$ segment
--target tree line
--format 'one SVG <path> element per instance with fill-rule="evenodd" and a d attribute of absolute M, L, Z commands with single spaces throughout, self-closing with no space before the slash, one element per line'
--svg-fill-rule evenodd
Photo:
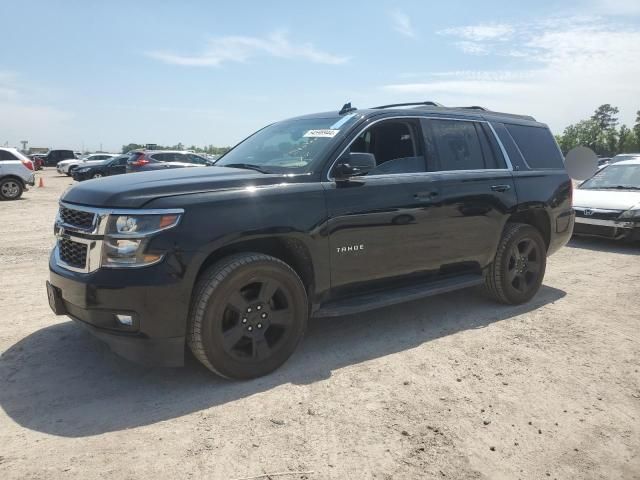
<path fill-rule="evenodd" d="M 179 142 L 178 144 L 170 146 L 157 145 L 153 145 L 153 150 L 187 150 L 200 153 L 215 155 L 222 155 L 232 148 L 228 146 L 222 147 L 217 147 L 213 145 L 207 145 L 203 147 L 192 145 L 188 147 Z M 132 150 L 138 150 L 145 149 L 148 145 L 131 143 L 122 146 L 122 153 L 126 153 Z"/>
<path fill-rule="evenodd" d="M 573 148 L 580 145 L 590 148 L 598 155 L 604 157 L 610 157 L 622 153 L 631 153 L 640 152 L 640 111 L 638 109 L 634 125 L 630 128 L 626 125 L 619 125 L 618 118 L 619 109 L 609 104 L 603 104 L 597 108 L 591 117 L 566 127 L 561 135 L 556 135 L 556 139 L 564 155 Z"/>

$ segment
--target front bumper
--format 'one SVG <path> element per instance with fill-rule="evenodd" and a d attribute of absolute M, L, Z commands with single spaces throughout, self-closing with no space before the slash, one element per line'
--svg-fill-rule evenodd
<path fill-rule="evenodd" d="M 89 172 L 78 172 L 77 169 L 73 171 L 72 176 L 75 181 L 82 181 L 87 180 L 91 178 L 91 173 Z"/>
<path fill-rule="evenodd" d="M 593 236 L 621 240 L 640 241 L 640 222 L 636 221 L 626 221 L 614 220 L 596 219 L 578 216 L 575 220 L 574 234 L 584 236 Z"/>
<path fill-rule="evenodd" d="M 100 269 L 92 273 L 72 272 L 57 265 L 53 253 L 50 259 L 50 283 L 53 288 L 48 291 L 51 307 L 57 315 L 67 315 L 109 346 L 113 352 L 129 360 L 146 365 L 172 367 L 184 365 L 184 358 L 186 324 L 189 305 L 190 291 L 176 272 L 176 266 L 166 260 L 156 265 L 141 269 Z M 131 315 L 134 325 L 126 326 L 119 323 L 115 314 Z M 52 289 L 58 298 L 51 300 Z"/>

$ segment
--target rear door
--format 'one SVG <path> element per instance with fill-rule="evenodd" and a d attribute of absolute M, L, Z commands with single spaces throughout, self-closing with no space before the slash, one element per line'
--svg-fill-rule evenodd
<path fill-rule="evenodd" d="M 126 173 L 127 157 L 120 157 L 122 158 L 117 158 L 112 161 L 107 167 L 107 175 L 115 175 L 122 174 Z"/>
<path fill-rule="evenodd" d="M 485 122 L 459 119 L 431 119 L 422 120 L 427 141 L 432 143 L 437 157 L 436 175 L 439 191 L 439 208 L 434 209 L 425 233 L 434 230 L 440 231 L 439 256 L 442 269 L 485 266 L 492 261 L 508 215 L 517 204 L 517 199 L 512 172 L 489 125 Z"/>

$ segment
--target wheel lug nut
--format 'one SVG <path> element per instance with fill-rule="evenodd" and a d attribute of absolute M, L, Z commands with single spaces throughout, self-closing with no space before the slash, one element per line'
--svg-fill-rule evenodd
<path fill-rule="evenodd" d="M 247 318 L 242 318 L 242 323 L 245 324 L 247 323 Z"/>
<path fill-rule="evenodd" d="M 248 326 L 247 329 L 250 333 L 253 329 L 253 328 L 252 326 Z"/>
<path fill-rule="evenodd" d="M 260 323 L 258 323 L 257 326 L 258 329 L 261 329 L 262 328 L 262 324 Z"/>
<path fill-rule="evenodd" d="M 256 308 L 257 310 L 261 310 L 262 308 L 262 306 L 258 305 Z"/>
<path fill-rule="evenodd" d="M 250 313 L 252 312 L 252 308 L 250 307 L 248 307 L 246 311 L 248 312 L 246 313 Z"/>
<path fill-rule="evenodd" d="M 267 319 L 267 315 L 264 311 L 261 315 L 261 318 L 265 319 L 266 317 Z"/>

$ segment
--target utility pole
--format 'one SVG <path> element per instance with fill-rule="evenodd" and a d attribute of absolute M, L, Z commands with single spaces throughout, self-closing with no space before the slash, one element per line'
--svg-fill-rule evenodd
<path fill-rule="evenodd" d="M 19 142 L 22 144 L 22 151 L 25 151 L 26 153 L 28 141 L 27 140 L 23 140 Z"/>

